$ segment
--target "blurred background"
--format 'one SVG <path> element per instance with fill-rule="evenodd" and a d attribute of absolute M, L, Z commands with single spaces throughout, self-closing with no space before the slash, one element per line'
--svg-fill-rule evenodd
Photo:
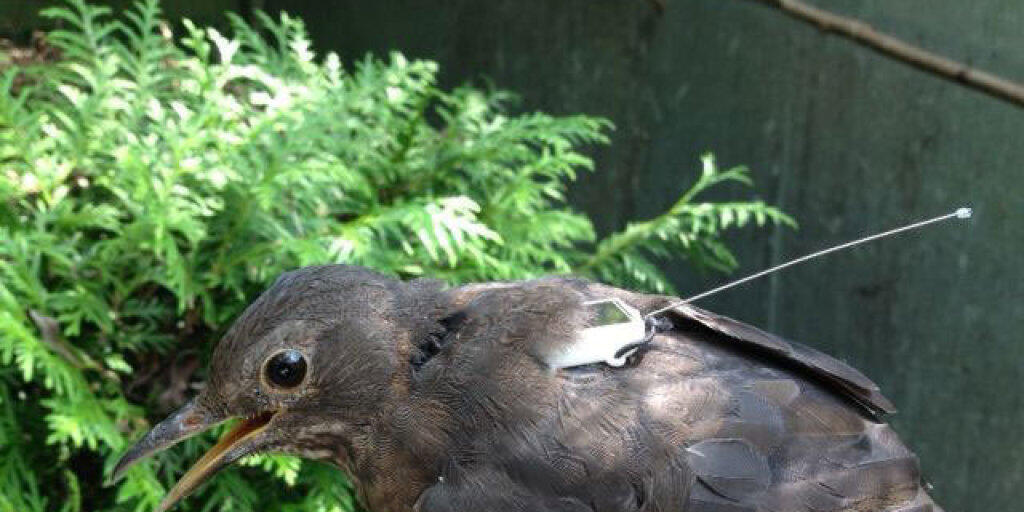
<path fill-rule="evenodd" d="M 728 240 L 741 266 L 732 275 L 740 276 L 846 240 L 969 205 L 976 211 L 971 222 L 944 224 L 828 257 L 707 299 L 700 305 L 836 355 L 872 377 L 901 411 L 891 421 L 919 456 L 937 501 L 951 511 L 1016 510 L 1024 497 L 1024 339 L 1024 276 L 1020 268 L 1024 240 L 1024 110 L 879 55 L 848 40 L 829 35 L 749 0 L 551 1 L 518 0 L 460 1 L 165 0 L 162 5 L 170 20 L 186 16 L 201 24 L 224 26 L 223 12 L 286 11 L 305 20 L 316 50 L 336 50 L 346 63 L 397 49 L 409 57 L 438 61 L 442 86 L 487 81 L 521 96 L 516 110 L 604 116 L 616 125 L 610 145 L 590 148 L 598 172 L 582 175 L 571 189 L 570 202 L 591 217 L 599 234 L 621 229 L 629 219 L 648 218 L 666 209 L 694 179 L 700 154 L 711 150 L 722 165 L 748 165 L 757 183 L 755 193 L 797 219 L 799 230 L 780 227 L 731 233 Z M 1017 80 L 1024 80 L 1024 3 L 1013 0 L 814 1 L 815 5 L 863 20 L 879 29 L 959 61 Z M 49 23 L 35 15 L 42 1 L 4 0 L 0 5 L 0 35 L 22 42 Z M 696 294 L 729 278 L 665 262 L 665 268 L 681 295 Z"/>

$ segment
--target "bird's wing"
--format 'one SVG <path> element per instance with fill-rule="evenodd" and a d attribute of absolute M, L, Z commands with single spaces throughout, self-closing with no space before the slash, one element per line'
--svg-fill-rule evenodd
<path fill-rule="evenodd" d="M 673 362 L 687 357 L 699 361 L 684 380 L 689 383 L 673 388 L 670 396 L 645 401 L 642 411 L 652 429 L 669 433 L 682 439 L 681 457 L 694 476 L 687 512 L 765 512 L 938 511 L 922 484 L 917 457 L 901 442 L 893 430 L 850 401 L 846 384 L 837 388 L 833 374 L 808 379 L 805 365 L 773 363 L 774 355 L 763 360 L 761 352 L 751 353 L 749 347 L 711 328 L 695 332 L 684 327 L 657 336 L 637 371 L 649 363 L 651 370 L 677 365 Z"/>
<path fill-rule="evenodd" d="M 879 417 L 894 410 L 892 404 L 882 396 L 877 385 L 855 369 L 817 350 L 786 340 L 743 323 L 688 305 L 680 305 L 667 312 L 672 328 L 653 341 L 651 368 L 663 367 L 671 358 L 657 351 L 686 353 L 701 363 L 688 377 L 691 381 L 710 380 L 723 407 L 706 409 L 703 414 L 714 419 L 685 441 L 685 463 L 695 477 L 686 510 L 697 512 L 784 511 L 939 511 L 924 489 L 917 458 Z M 651 296 L 634 296 L 642 309 L 651 310 Z M 698 401 L 683 399 L 677 409 L 686 410 Z"/>
<path fill-rule="evenodd" d="M 791 365 L 815 378 L 823 381 L 835 388 L 838 393 L 856 402 L 875 415 L 896 412 L 893 404 L 881 394 L 879 387 L 859 371 L 832 357 L 807 346 L 792 342 L 731 318 L 718 315 L 687 304 L 680 304 L 667 312 L 679 327 L 684 329 L 695 327 L 704 328 L 725 336 L 722 342 L 731 344 L 741 350 L 748 351 L 752 356 L 763 355 L 784 365 Z"/>
<path fill-rule="evenodd" d="M 653 340 L 648 354 L 634 367 L 615 372 L 642 399 L 637 421 L 654 431 L 677 440 L 685 447 L 680 457 L 694 478 L 685 510 L 694 512 L 789 511 L 854 511 L 928 512 L 939 511 L 923 487 L 917 458 L 880 417 L 895 410 L 876 385 L 857 370 L 828 355 L 738 321 L 682 303 L 666 312 L 671 328 Z M 678 299 L 636 294 L 601 285 L 588 286 L 589 297 L 617 296 L 645 312 L 675 303 Z M 652 382 L 643 376 L 658 375 Z"/>

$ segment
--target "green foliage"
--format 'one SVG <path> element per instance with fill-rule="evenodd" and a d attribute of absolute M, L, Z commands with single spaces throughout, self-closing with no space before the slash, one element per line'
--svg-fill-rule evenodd
<path fill-rule="evenodd" d="M 436 86 L 437 65 L 392 54 L 386 61 L 368 58 L 346 71 L 334 54 L 318 60 L 298 19 L 260 15 L 255 26 L 232 15 L 230 35 L 184 22 L 182 39 L 174 39 L 154 0 L 145 1 L 117 20 L 105 9 L 75 1 L 43 12 L 62 26 L 47 37 L 63 57 L 50 65 L 7 68 L 0 76 L 0 511 L 152 510 L 174 478 L 209 445 L 212 435 L 194 440 L 133 469 L 122 482 L 104 485 L 103 478 L 126 445 L 189 393 L 188 385 L 200 381 L 209 349 L 241 309 L 282 270 L 331 261 L 363 265 L 402 277 L 435 276 L 453 283 L 573 272 L 614 283 L 667 292 L 670 287 L 651 259 L 681 256 L 711 269 L 728 270 L 736 265 L 719 232 L 748 223 L 792 223 L 781 211 L 759 202 L 698 202 L 701 192 L 726 181 L 750 183 L 746 169 L 718 170 L 709 156 L 695 185 L 667 213 L 598 240 L 588 219 L 565 205 L 566 184 L 592 165 L 579 147 L 606 141 L 607 121 L 584 116 L 512 115 L 505 92 L 469 87 L 443 91 Z M 349 486 L 332 467 L 281 456 L 259 456 L 225 471 L 183 506 L 191 510 L 249 510 L 342 511 L 354 508 Z"/>

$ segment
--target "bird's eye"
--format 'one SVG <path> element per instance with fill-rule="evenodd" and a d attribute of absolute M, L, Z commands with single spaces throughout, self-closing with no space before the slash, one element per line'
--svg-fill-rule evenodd
<path fill-rule="evenodd" d="M 305 358 L 299 351 L 288 349 L 280 352 L 271 357 L 267 362 L 265 366 L 265 374 L 268 381 L 275 386 L 282 388 L 293 388 L 301 384 L 306 374 L 307 366 Z"/>

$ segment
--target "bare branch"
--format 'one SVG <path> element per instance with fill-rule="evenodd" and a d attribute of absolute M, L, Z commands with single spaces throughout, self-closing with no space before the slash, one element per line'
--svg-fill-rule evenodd
<path fill-rule="evenodd" d="M 102 366 L 83 352 L 76 349 L 64 339 L 58 321 L 35 310 L 28 310 L 29 315 L 39 330 L 44 344 L 76 369 L 92 369 L 97 371 L 105 377 L 119 383 L 121 379 L 112 371 Z"/>
<path fill-rule="evenodd" d="M 61 333 L 59 325 L 56 319 L 42 314 L 34 310 L 29 310 L 29 315 L 38 328 L 40 332 L 43 343 L 67 362 L 77 369 L 84 369 L 86 365 L 71 346 L 65 341 Z"/>
<path fill-rule="evenodd" d="M 793 17 L 816 26 L 824 31 L 834 33 L 851 39 L 874 50 L 907 63 L 920 69 L 962 84 L 1024 108 L 1024 85 L 972 67 L 912 45 L 895 37 L 879 32 L 869 25 L 856 19 L 845 17 L 807 4 L 799 0 L 754 0 L 780 10 Z"/>

